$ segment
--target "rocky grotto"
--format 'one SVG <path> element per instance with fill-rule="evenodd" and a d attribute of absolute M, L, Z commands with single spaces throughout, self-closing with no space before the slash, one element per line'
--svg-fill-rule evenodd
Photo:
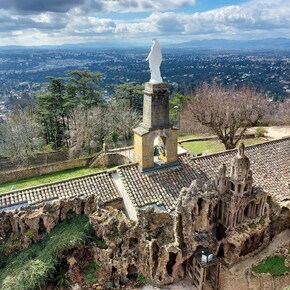
<path fill-rule="evenodd" d="M 18 238 L 23 248 L 40 241 L 59 223 L 76 215 L 84 214 L 88 216 L 92 227 L 91 243 L 73 248 L 62 255 L 68 262 L 67 274 L 72 289 L 111 289 L 132 288 L 132 282 L 150 283 L 161 287 L 187 278 L 190 282 L 192 289 L 218 289 L 227 290 L 252 289 L 280 290 L 290 284 L 289 272 L 276 277 L 269 274 L 256 274 L 251 267 L 264 261 L 268 256 L 279 255 L 284 256 L 287 266 L 290 260 L 289 252 L 290 234 L 289 193 L 290 138 L 257 145 L 246 148 L 242 143 L 238 149 L 208 156 L 193 158 L 187 154 L 178 152 L 177 134 L 179 130 L 169 123 L 168 87 L 165 83 L 145 83 L 143 121 L 134 131 L 134 159 L 129 163 L 110 170 L 65 181 L 13 192 L 0 196 L 0 238 L 3 244 L 6 240 Z M 93 269 L 97 282 L 88 285 L 82 277 L 81 263 L 89 259 L 99 266 Z M 109 159 L 105 151 L 101 157 L 102 162 Z"/>

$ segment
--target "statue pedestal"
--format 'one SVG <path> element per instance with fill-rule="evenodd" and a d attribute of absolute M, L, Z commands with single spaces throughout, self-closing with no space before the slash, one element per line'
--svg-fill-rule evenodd
<path fill-rule="evenodd" d="M 145 84 L 143 108 L 143 121 L 141 126 L 149 130 L 153 130 L 159 128 L 167 128 L 172 127 L 169 121 L 169 102 L 168 85 L 165 83 L 158 84 L 154 84 L 147 82 Z"/>
<path fill-rule="evenodd" d="M 169 121 L 169 102 L 168 85 L 165 83 L 155 84 L 149 82 L 145 83 L 143 114 L 143 121 L 138 128 L 134 129 L 134 161 L 139 163 L 141 170 L 154 167 L 154 140 L 157 138 L 163 144 L 164 150 L 164 154 L 160 155 L 158 159 L 162 160 L 165 164 L 176 162 L 178 157 L 177 154 L 177 145 L 178 129 L 172 126 Z"/>

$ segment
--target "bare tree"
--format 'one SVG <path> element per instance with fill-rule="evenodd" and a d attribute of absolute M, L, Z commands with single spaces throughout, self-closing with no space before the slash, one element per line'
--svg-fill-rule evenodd
<path fill-rule="evenodd" d="M 257 124 L 263 117 L 265 110 L 265 100 L 264 96 L 253 88 L 247 87 L 236 88 L 232 87 L 226 88 L 215 83 L 209 84 L 202 84 L 196 91 L 194 97 L 190 98 L 182 113 L 183 113 L 188 120 L 195 120 L 207 127 L 217 136 L 224 145 L 227 150 L 235 148 L 237 144 L 243 136 L 247 129 L 252 126 Z"/>
<path fill-rule="evenodd" d="M 26 161 L 29 156 L 33 156 L 43 145 L 43 141 L 41 137 L 40 138 L 41 130 L 40 125 L 36 122 L 34 116 L 28 112 L 16 111 L 9 116 L 7 123 L 1 125 L 0 132 L 1 130 L 0 139 L 0 155 L 11 157 L 15 161 L 22 163 Z"/>
<path fill-rule="evenodd" d="M 268 109 L 264 119 L 268 124 L 281 126 L 282 125 L 289 125 L 290 123 L 290 101 L 287 99 L 282 102 L 273 102 L 269 103 L 269 111 Z"/>
<path fill-rule="evenodd" d="M 132 139 L 132 129 L 137 126 L 140 120 L 138 114 L 127 106 L 117 107 L 119 106 L 110 105 L 112 106 L 104 107 L 96 106 L 89 109 L 79 108 L 76 109 L 71 112 L 69 127 L 70 126 L 69 136 L 70 140 L 70 152 L 72 156 L 78 156 L 84 154 L 90 154 L 101 149 L 102 147 L 103 139 L 110 143 L 116 143 L 120 141 L 128 142 L 128 140 Z"/>
<path fill-rule="evenodd" d="M 88 109 L 78 107 L 71 112 L 70 123 L 70 130 L 68 134 L 70 142 L 70 154 L 73 156 L 78 156 L 84 154 L 91 154 L 93 150 L 94 152 L 102 147 L 102 139 L 106 136 L 107 132 L 105 120 L 106 120 L 106 109 L 101 107 L 95 107 Z"/>
<path fill-rule="evenodd" d="M 119 142 L 120 141 L 127 141 L 132 140 L 133 134 L 133 128 L 137 127 L 140 121 L 140 117 L 136 110 L 133 109 L 128 106 L 130 105 L 121 106 L 111 105 L 108 110 L 107 121 L 109 125 L 109 127 L 110 133 L 114 132 L 117 134 Z"/>

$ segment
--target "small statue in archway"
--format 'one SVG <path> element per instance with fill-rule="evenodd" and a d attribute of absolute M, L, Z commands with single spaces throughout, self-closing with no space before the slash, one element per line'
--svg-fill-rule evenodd
<path fill-rule="evenodd" d="M 163 145 L 159 146 L 159 150 L 160 154 L 165 155 L 166 155 L 165 147 L 166 146 Z"/>

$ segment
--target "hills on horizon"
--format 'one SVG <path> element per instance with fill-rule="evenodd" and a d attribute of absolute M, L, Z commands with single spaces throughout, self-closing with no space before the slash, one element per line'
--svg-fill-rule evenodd
<path fill-rule="evenodd" d="M 172 43 L 161 45 L 166 49 L 189 49 L 198 50 L 202 49 L 219 50 L 269 50 L 267 49 L 276 50 L 286 50 L 290 49 L 290 39 L 286 38 L 266 38 L 268 39 L 252 40 L 230 40 L 222 39 L 200 40 L 192 40 L 187 42 L 179 43 Z M 32 46 L 0 46 L 0 51 L 10 50 L 31 49 L 127 49 L 148 49 L 148 45 L 140 44 L 137 43 L 135 44 L 124 42 L 89 42 L 87 43 L 70 44 L 54 45 Z"/>
<path fill-rule="evenodd" d="M 202 48 L 213 49 L 217 49 L 221 50 L 224 49 L 229 50 L 227 49 L 238 50 L 256 50 L 277 49 L 275 50 L 284 49 L 290 49 L 290 39 L 286 38 L 265 38 L 267 39 L 253 40 L 229 40 L 223 39 L 201 40 L 194 40 L 175 45 L 175 47 L 182 48 L 189 48 L 198 49 Z"/>

